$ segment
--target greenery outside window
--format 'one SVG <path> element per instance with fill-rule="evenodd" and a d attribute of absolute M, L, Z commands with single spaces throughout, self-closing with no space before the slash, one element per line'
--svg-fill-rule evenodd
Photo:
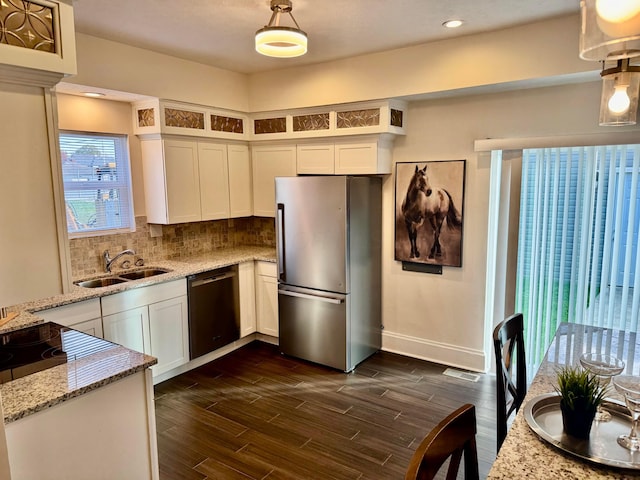
<path fill-rule="evenodd" d="M 135 231 L 127 135 L 117 135 L 62 131 L 59 138 L 61 154 L 66 214 L 68 231 L 71 238 L 102 235 Z"/>

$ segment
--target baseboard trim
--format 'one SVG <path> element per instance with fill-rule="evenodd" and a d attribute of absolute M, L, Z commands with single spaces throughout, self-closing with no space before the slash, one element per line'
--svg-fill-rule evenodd
<path fill-rule="evenodd" d="M 478 372 L 485 372 L 485 355 L 483 351 L 463 347 L 439 342 L 435 342 L 416 337 L 409 336 L 392 332 L 383 331 L 382 340 L 382 350 L 453 367 Z"/>

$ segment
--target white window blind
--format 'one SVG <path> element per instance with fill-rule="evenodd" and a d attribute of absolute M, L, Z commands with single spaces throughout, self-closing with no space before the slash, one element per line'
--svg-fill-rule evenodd
<path fill-rule="evenodd" d="M 529 372 L 536 370 L 560 322 L 570 322 L 638 332 L 640 316 L 640 256 L 638 252 L 638 233 L 640 229 L 640 145 L 613 146 L 536 149 L 523 151 L 522 179 L 516 307 L 525 314 L 528 362 L 532 364 Z"/>
<path fill-rule="evenodd" d="M 132 200 L 127 138 L 123 135 L 112 135 L 77 132 L 61 132 L 59 137 L 68 231 L 71 237 L 98 235 L 131 231 L 135 229 Z"/>

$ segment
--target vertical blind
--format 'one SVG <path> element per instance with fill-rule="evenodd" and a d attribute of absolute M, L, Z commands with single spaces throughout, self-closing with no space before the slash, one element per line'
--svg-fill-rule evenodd
<path fill-rule="evenodd" d="M 524 314 L 529 372 L 535 372 L 559 324 L 569 322 L 632 331 L 638 331 L 640 316 L 640 257 L 638 253 L 638 233 L 640 229 L 640 145 L 536 149 L 523 150 L 522 182 L 516 296 L 516 309 Z"/>
<path fill-rule="evenodd" d="M 62 170 L 68 231 L 70 236 L 89 235 L 101 235 L 123 231 L 130 231 L 135 228 L 132 201 L 127 139 L 125 135 L 108 135 L 78 132 L 61 132 L 59 138 L 62 162 Z"/>

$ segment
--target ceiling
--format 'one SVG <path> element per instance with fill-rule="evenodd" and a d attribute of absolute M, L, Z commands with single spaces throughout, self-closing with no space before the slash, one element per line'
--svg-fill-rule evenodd
<path fill-rule="evenodd" d="M 241 73 L 252 73 L 324 62 L 369 53 L 383 51 L 452 37 L 472 34 L 579 12 L 579 0 L 293 0 L 293 14 L 299 25 L 309 36 L 309 50 L 306 56 L 290 59 L 278 59 L 263 57 L 254 50 L 254 32 L 268 23 L 271 13 L 268 0 L 74 0 L 76 31 Z M 455 18 L 464 20 L 464 25 L 457 29 L 444 29 L 442 22 Z"/>

